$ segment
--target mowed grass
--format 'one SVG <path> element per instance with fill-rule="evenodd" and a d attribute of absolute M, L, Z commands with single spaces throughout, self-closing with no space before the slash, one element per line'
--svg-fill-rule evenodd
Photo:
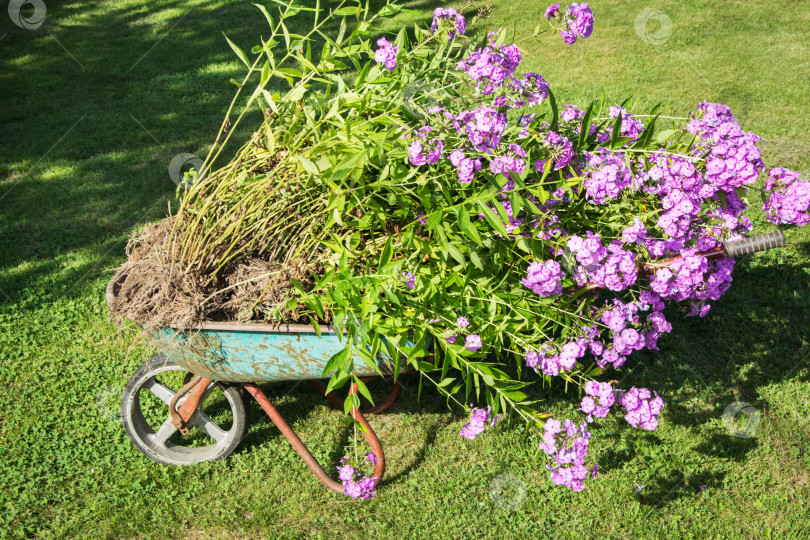
<path fill-rule="evenodd" d="M 660 341 L 660 351 L 633 357 L 613 379 L 658 390 L 668 405 L 654 434 L 631 429 L 620 418 L 596 423 L 590 452 L 602 471 L 581 494 L 552 487 L 533 436 L 524 437 L 520 424 L 505 422 L 471 443 L 458 435 L 466 414 L 451 409 L 427 385 L 417 403 L 418 379 L 405 377 L 406 390 L 390 412 L 370 419 L 385 447 L 389 470 L 373 500 L 359 503 L 324 490 L 271 423 L 252 404 L 249 432 L 235 454 L 223 461 L 173 469 L 150 462 L 131 446 L 115 413 L 127 377 L 154 352 L 133 327 L 120 331 L 109 321 L 102 294 L 133 230 L 165 215 L 175 190 L 166 166 L 180 152 L 205 155 L 235 89 L 228 81 L 244 73 L 221 32 L 248 50 L 267 30 L 263 15 L 247 2 L 109 0 L 90 2 L 48 0 L 46 22 L 37 30 L 22 30 L 0 13 L 0 348 L 0 528 L 3 537 L 491 537 L 756 538 L 806 535 L 810 518 L 810 397 L 808 255 L 806 231 L 787 230 L 789 248 L 741 260 L 730 291 L 703 320 L 672 314 L 674 332 Z M 597 25 L 592 37 L 570 48 L 551 35 L 523 42 L 525 69 L 545 74 L 561 103 L 580 103 L 605 95 L 615 104 L 633 95 L 635 112 L 661 102 L 672 116 L 683 116 L 702 99 L 729 104 L 744 128 L 762 136 L 766 164 L 810 172 L 809 12 L 801 2 L 593 2 Z M 325 467 L 334 467 L 350 435 L 335 411 L 307 385 L 266 385 L 267 394 Z M 546 6 L 532 2 L 496 1 L 494 14 L 484 25 L 512 28 L 518 39 L 530 34 Z M 732 401 L 750 402 L 762 415 L 754 438 L 734 438 L 723 425 L 722 412 Z M 636 15 L 648 7 L 660 9 L 673 24 L 666 44 L 650 45 L 636 33 Z M 572 415 L 579 400 L 556 387 L 538 393 L 552 413 Z M 425 27 L 437 2 L 410 2 L 419 14 L 386 22 L 385 32 L 417 20 Z M 493 481 L 504 474 L 515 478 L 507 490 L 491 492 Z M 751 218 L 766 231 L 770 228 L 755 209 Z M 655 36 L 661 23 L 652 21 L 646 31 Z M 520 483 L 526 490 L 525 501 L 515 496 Z"/>

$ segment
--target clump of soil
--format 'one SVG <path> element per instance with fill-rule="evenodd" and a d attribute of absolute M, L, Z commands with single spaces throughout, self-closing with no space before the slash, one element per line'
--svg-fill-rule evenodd
<path fill-rule="evenodd" d="M 298 312 L 284 309 L 295 290 L 291 279 L 297 280 L 306 291 L 315 284 L 314 274 L 323 270 L 321 266 L 299 261 L 285 266 L 256 257 L 250 257 L 238 262 L 223 270 L 213 280 L 210 275 L 187 270 L 171 258 L 170 248 L 173 231 L 173 219 L 168 218 L 146 228 L 140 235 L 131 239 L 127 246 L 128 260 L 117 270 L 110 308 L 117 323 L 126 318 L 149 328 L 166 327 L 181 329 L 189 328 L 206 321 L 310 322 L 307 317 L 300 321 Z M 277 321 L 267 321 L 267 315 L 274 312 L 282 317 Z"/>

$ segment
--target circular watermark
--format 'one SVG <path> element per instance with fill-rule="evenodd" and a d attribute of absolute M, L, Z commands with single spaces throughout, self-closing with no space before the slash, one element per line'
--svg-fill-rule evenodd
<path fill-rule="evenodd" d="M 662 45 L 668 40 L 672 32 L 673 21 L 663 12 L 657 9 L 651 8 L 646 8 L 639 13 L 636 17 L 634 23 L 635 30 L 640 39 L 646 43 L 653 45 Z"/>
<path fill-rule="evenodd" d="M 8 12 L 11 19 L 14 24 L 23 29 L 34 30 L 38 29 L 44 21 L 46 14 L 46 7 L 43 0 L 11 0 L 8 6 Z"/>
<path fill-rule="evenodd" d="M 203 166 L 205 162 L 197 156 L 189 153 L 182 153 L 175 156 L 171 161 L 168 166 L 169 175 L 172 181 L 177 185 L 186 180 L 186 177 L 192 168 L 196 172 L 195 181 L 200 180 L 204 174 Z"/>
<path fill-rule="evenodd" d="M 436 95 L 434 87 L 429 84 L 423 82 L 413 81 L 404 87 L 402 97 L 403 102 L 402 109 L 416 117 L 423 118 L 427 117 L 431 108 L 439 105 L 439 101 L 435 97 Z"/>
<path fill-rule="evenodd" d="M 761 416 L 758 410 L 748 403 L 742 402 L 733 402 L 726 407 L 722 416 L 723 422 L 728 432 L 733 435 L 739 438 L 751 438 L 755 436 L 761 420 Z"/>
<path fill-rule="evenodd" d="M 96 407 L 103 417 L 108 420 L 115 422 L 122 422 L 121 407 L 122 397 L 124 388 L 120 386 L 107 386 L 98 393 L 96 400 Z"/>
<path fill-rule="evenodd" d="M 513 475 L 507 473 L 498 476 L 490 482 L 489 492 L 494 504 L 502 509 L 512 512 L 521 508 L 527 499 L 528 489 L 525 483 L 521 480 Z"/>

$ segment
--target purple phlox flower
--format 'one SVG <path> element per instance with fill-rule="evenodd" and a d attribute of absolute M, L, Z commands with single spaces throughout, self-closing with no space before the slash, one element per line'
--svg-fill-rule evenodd
<path fill-rule="evenodd" d="M 551 157 L 554 162 L 554 170 L 559 170 L 566 166 L 573 160 L 574 156 L 573 146 L 571 141 L 565 137 L 559 135 L 553 131 L 549 131 L 545 141 L 545 145 L 551 152 Z"/>
<path fill-rule="evenodd" d="M 622 191 L 630 185 L 633 179 L 632 174 L 621 155 L 613 153 L 606 149 L 602 149 L 599 154 L 587 154 L 588 172 L 583 183 L 587 198 L 592 202 L 599 205 L 604 204 L 609 199 L 617 199 Z"/>
<path fill-rule="evenodd" d="M 608 254 L 608 250 L 602 245 L 600 235 L 587 230 L 586 239 L 576 235 L 572 235 L 567 242 L 567 247 L 572 253 L 576 255 L 576 259 L 580 263 L 588 270 L 595 268 Z"/>
<path fill-rule="evenodd" d="M 412 272 L 403 272 L 402 275 L 404 277 L 406 286 L 410 289 L 413 290 L 415 289 L 415 281 L 416 277 L 414 273 Z"/>
<path fill-rule="evenodd" d="M 457 325 L 462 328 L 467 328 L 470 324 L 468 319 L 464 316 L 460 316 L 457 320 Z"/>
<path fill-rule="evenodd" d="M 545 297 L 562 294 L 562 271 L 558 262 L 553 260 L 548 260 L 544 262 L 535 261 L 530 264 L 527 271 L 527 276 L 521 280 L 522 284 L 540 296 Z"/>
<path fill-rule="evenodd" d="M 581 491 L 584 487 L 583 481 L 589 473 L 595 476 L 597 468 L 587 469 L 585 460 L 587 456 L 588 440 L 591 435 L 587 430 L 587 422 L 583 422 L 579 427 L 570 420 L 566 419 L 562 424 L 558 420 L 548 419 L 544 425 L 543 441 L 539 446 L 548 456 L 550 463 L 547 468 L 550 472 L 550 476 L 553 483 L 558 486 L 564 485 L 575 491 Z"/>
<path fill-rule="evenodd" d="M 638 492 L 640 492 L 647 486 L 636 483 L 635 484 L 637 487 L 635 491 Z"/>
<path fill-rule="evenodd" d="M 457 35 L 465 35 L 466 23 L 465 18 L 454 9 L 450 8 L 436 8 L 434 11 L 434 16 L 431 27 L 431 32 L 435 32 L 440 29 L 447 32 L 448 37 L 451 41 Z"/>
<path fill-rule="evenodd" d="M 342 467 L 338 467 L 339 475 L 339 479 L 344 482 L 353 481 L 354 476 L 355 472 L 353 468 L 350 464 L 347 464 Z"/>
<path fill-rule="evenodd" d="M 585 385 L 585 392 L 587 395 L 582 399 L 580 410 L 592 416 L 602 418 L 606 417 L 611 407 L 615 401 L 615 394 L 612 386 L 608 383 L 602 383 L 595 381 L 588 381 Z"/>
<path fill-rule="evenodd" d="M 485 409 L 481 408 L 473 408 L 471 404 L 471 416 L 469 422 L 464 425 L 460 434 L 466 438 L 471 440 L 476 438 L 479 434 L 483 432 L 487 426 L 492 427 L 497 419 L 497 415 L 494 420 L 491 420 L 491 406 Z"/>
<path fill-rule="evenodd" d="M 767 220 L 775 224 L 792 224 L 801 226 L 810 223 L 810 213 L 808 209 L 810 205 L 810 182 L 800 179 L 799 173 L 782 168 L 774 168 L 769 171 L 765 187 L 765 191 L 771 191 L 763 205 Z"/>
<path fill-rule="evenodd" d="M 550 20 L 557 17 L 560 7 L 560 3 L 556 3 L 549 6 L 545 11 L 544 15 L 547 20 Z"/>
<path fill-rule="evenodd" d="M 374 489 L 376 485 L 378 478 L 374 477 L 375 478 L 364 478 L 356 483 L 352 481 L 343 481 L 344 489 L 344 494 L 345 494 L 355 499 L 359 499 L 363 500 L 374 497 L 375 493 Z"/>
<path fill-rule="evenodd" d="M 644 129 L 642 123 L 636 119 L 625 109 L 619 106 L 611 106 L 609 109 L 609 116 L 612 117 L 617 118 L 621 117 L 620 135 L 623 137 L 629 137 L 633 141 L 637 140 L 640 134 Z"/>
<path fill-rule="evenodd" d="M 549 7 L 545 13 L 545 17 L 550 21 L 555 20 L 561 31 L 561 35 L 567 45 L 572 45 L 577 41 L 578 37 L 586 38 L 590 36 L 592 32 L 594 20 L 593 12 L 587 3 L 574 3 L 568 5 L 564 13 L 560 14 L 559 9 L 560 4 L 555 4 Z"/>
<path fill-rule="evenodd" d="M 489 95 L 496 89 L 504 85 L 520 64 L 522 55 L 516 45 L 498 45 L 493 41 L 483 48 L 472 52 L 464 59 L 457 64 L 456 69 L 464 71 L 476 84 L 479 92 L 483 95 Z"/>
<path fill-rule="evenodd" d="M 384 38 L 379 38 L 377 44 L 380 48 L 375 51 L 374 58 L 377 63 L 382 63 L 391 72 L 393 72 L 397 63 L 396 58 L 398 47 L 393 45 Z"/>
<path fill-rule="evenodd" d="M 436 137 L 428 143 L 428 149 L 418 140 L 413 140 L 408 149 L 409 159 L 410 163 L 415 166 L 420 166 L 426 164 L 434 164 L 438 163 L 443 153 L 444 143 Z"/>
<path fill-rule="evenodd" d="M 560 113 L 560 119 L 564 122 L 573 122 L 579 120 L 586 113 L 573 105 L 565 105 L 565 109 Z"/>
<path fill-rule="evenodd" d="M 482 342 L 480 336 L 477 334 L 471 334 L 466 337 L 465 343 L 465 347 L 472 352 L 475 352 L 482 348 Z"/>
<path fill-rule="evenodd" d="M 626 410 L 625 418 L 628 423 L 634 427 L 640 427 L 647 430 L 652 431 L 657 427 L 659 414 L 664 407 L 664 402 L 656 392 L 653 399 L 652 394 L 648 389 L 632 387 L 630 391 L 626 392 L 621 398 L 620 403 Z"/>
<path fill-rule="evenodd" d="M 628 244 L 632 243 L 641 244 L 647 235 L 647 231 L 644 225 L 638 217 L 634 218 L 633 224 L 625 228 L 622 232 L 622 241 Z"/>
<path fill-rule="evenodd" d="M 371 451 L 365 457 L 371 464 L 376 466 L 378 462 L 378 459 L 375 453 Z"/>

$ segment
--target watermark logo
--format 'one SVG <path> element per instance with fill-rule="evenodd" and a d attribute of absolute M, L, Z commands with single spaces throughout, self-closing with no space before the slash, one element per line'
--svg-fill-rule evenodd
<path fill-rule="evenodd" d="M 507 473 L 500 475 L 493 479 L 488 490 L 494 504 L 504 510 L 512 512 L 521 508 L 527 499 L 528 489 L 525 483 L 515 476 Z"/>
<path fill-rule="evenodd" d="M 103 417 L 108 420 L 114 422 L 122 422 L 121 407 L 123 391 L 123 387 L 117 386 L 107 386 L 98 393 L 96 400 L 96 407 Z"/>
<path fill-rule="evenodd" d="M 673 21 L 663 12 L 657 9 L 651 8 L 646 8 L 639 13 L 636 17 L 634 23 L 635 30 L 640 39 L 646 43 L 653 45 L 661 45 L 667 42 L 672 32 Z"/>
<path fill-rule="evenodd" d="M 13 23 L 19 27 L 30 30 L 35 30 L 39 28 L 44 21 L 46 14 L 46 7 L 43 0 L 11 0 L 8 7 L 8 13 Z"/>
<path fill-rule="evenodd" d="M 432 86 L 426 83 L 414 81 L 405 86 L 402 96 L 403 102 L 402 109 L 419 118 L 424 118 L 430 115 L 429 110 L 434 107 L 439 106 L 439 102 L 436 98 L 437 94 Z"/>
<path fill-rule="evenodd" d="M 733 435 L 739 438 L 751 438 L 755 436 L 761 420 L 761 416 L 758 410 L 748 403 L 742 402 L 733 402 L 726 407 L 722 416 L 723 422 L 728 432 Z"/>
<path fill-rule="evenodd" d="M 186 180 L 186 176 L 192 168 L 196 173 L 195 181 L 200 180 L 204 174 L 203 168 L 204 162 L 196 155 L 188 153 L 181 153 L 174 157 L 169 164 L 168 169 L 171 180 L 177 185 Z"/>

